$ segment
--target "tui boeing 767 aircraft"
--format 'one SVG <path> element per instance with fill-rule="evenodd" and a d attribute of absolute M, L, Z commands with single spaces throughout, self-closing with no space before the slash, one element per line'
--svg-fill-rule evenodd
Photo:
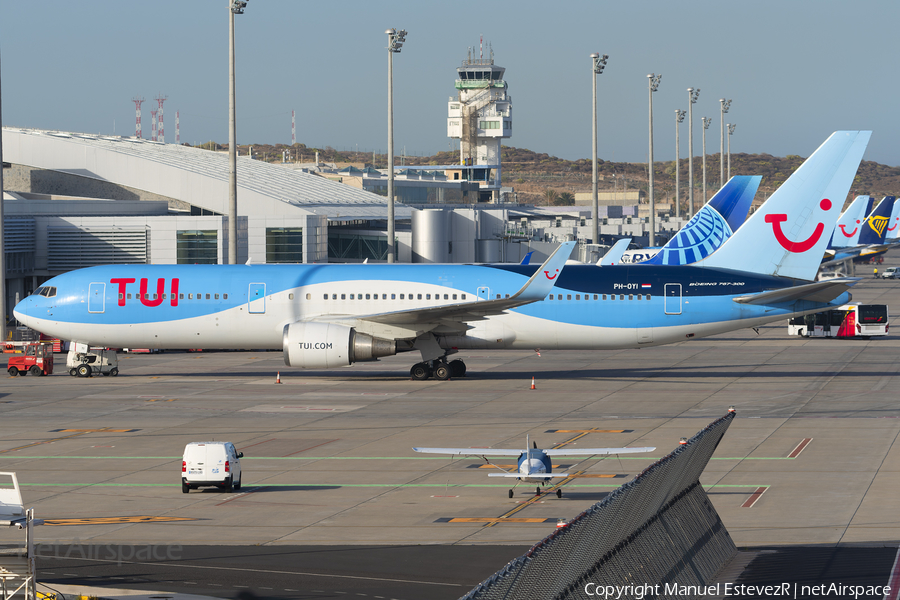
<path fill-rule="evenodd" d="M 764 324 L 849 303 L 848 289 L 858 280 L 849 278 L 812 282 L 870 137 L 868 131 L 843 131 L 832 134 L 797 170 L 717 251 L 690 265 L 566 265 L 575 242 L 565 243 L 541 265 L 372 264 L 222 265 L 120 265 L 85 268 L 54 277 L 15 307 L 15 317 L 24 324 L 48 335 L 86 345 L 151 348 L 281 348 L 287 365 L 305 368 L 331 368 L 410 351 L 421 354 L 409 372 L 415 380 L 465 375 L 465 364 L 448 358 L 461 349 L 616 349 L 661 345 Z"/>

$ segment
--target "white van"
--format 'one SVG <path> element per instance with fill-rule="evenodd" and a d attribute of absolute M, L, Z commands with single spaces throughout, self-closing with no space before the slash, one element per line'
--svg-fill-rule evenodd
<path fill-rule="evenodd" d="M 190 489 L 196 489 L 200 487 L 218 487 L 228 492 L 241 489 L 241 469 L 239 459 L 243 457 L 243 453 L 236 452 L 234 445 L 229 442 L 194 442 L 186 445 L 183 456 L 182 469 L 182 493 L 189 493 Z"/>

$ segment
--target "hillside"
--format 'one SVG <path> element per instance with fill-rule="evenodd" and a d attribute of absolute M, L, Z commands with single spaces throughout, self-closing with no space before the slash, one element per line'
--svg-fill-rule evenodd
<path fill-rule="evenodd" d="M 519 202 L 545 205 L 548 200 L 565 193 L 590 192 L 592 183 L 591 162 L 589 158 L 571 161 L 525 149 L 502 146 L 503 183 L 517 188 Z M 794 154 L 779 158 L 768 154 L 732 153 L 731 158 L 731 175 L 763 175 L 757 198 L 767 198 L 805 159 Z M 373 154 L 350 151 L 339 151 L 330 147 L 314 148 L 302 144 L 288 145 L 252 144 L 254 158 L 281 163 L 283 151 L 289 151 L 297 162 L 313 162 L 317 151 L 321 162 L 372 164 Z M 869 161 L 862 161 L 850 195 L 868 194 L 878 198 L 900 192 L 900 167 L 892 167 Z M 647 188 L 647 163 L 620 163 L 598 160 L 599 186 L 600 190 Z M 674 161 L 657 161 L 654 182 L 658 199 L 663 201 L 674 193 L 675 181 Z M 458 163 L 459 152 L 444 151 L 429 157 L 405 157 L 404 165 L 446 165 Z M 717 152 L 707 156 L 707 188 L 709 196 L 718 188 L 719 156 Z M 694 173 L 697 184 L 696 199 L 702 186 L 702 156 L 694 158 Z M 680 168 L 681 193 L 685 195 L 688 167 L 687 159 L 682 157 Z M 385 167 L 386 154 L 375 155 L 375 168 Z M 248 146 L 239 146 L 240 155 L 247 155 Z M 214 150 L 227 150 L 227 145 L 215 145 Z M 400 165 L 400 158 L 395 156 L 395 164 Z M 208 143 L 201 147 L 211 148 Z"/>

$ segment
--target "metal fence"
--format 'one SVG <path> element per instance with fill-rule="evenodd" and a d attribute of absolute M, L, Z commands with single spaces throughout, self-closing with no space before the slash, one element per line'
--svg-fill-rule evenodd
<path fill-rule="evenodd" d="M 736 547 L 699 481 L 700 476 L 735 415 L 730 412 L 703 429 L 684 444 L 646 469 L 633 479 L 534 546 L 524 555 L 515 559 L 464 596 L 460 600 L 603 599 L 627 600 L 676 598 L 683 600 L 699 595 L 695 587 L 707 584 L 736 552 Z M 612 595 L 606 586 L 616 586 Z"/>

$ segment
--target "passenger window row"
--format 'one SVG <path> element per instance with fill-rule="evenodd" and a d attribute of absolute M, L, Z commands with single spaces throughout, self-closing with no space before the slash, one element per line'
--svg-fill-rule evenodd
<path fill-rule="evenodd" d="M 132 295 L 136 299 L 141 299 L 141 295 L 129 293 L 125 294 L 119 293 L 118 296 L 119 300 L 126 299 L 132 299 Z M 204 298 L 204 294 L 199 293 L 195 294 L 189 292 L 186 299 L 190 300 L 195 299 L 200 300 Z M 213 299 L 217 300 L 220 299 L 220 294 L 215 294 L 205 293 L 205 299 L 208 300 Z M 148 293 L 143 295 L 145 300 L 158 300 L 158 294 L 150 294 Z M 165 300 L 172 297 L 174 295 L 162 293 L 162 299 Z M 185 294 L 180 292 L 177 299 L 184 300 L 185 298 Z M 221 294 L 222 299 L 227 300 L 228 298 L 228 294 Z"/>
<path fill-rule="evenodd" d="M 561 294 L 557 294 L 555 299 L 562 300 L 573 300 L 573 295 L 569 294 L 565 295 Z M 593 294 L 593 300 L 607 300 L 607 294 Z M 636 300 L 642 300 L 645 295 L 646 300 L 651 300 L 651 294 L 636 294 Z M 574 294 L 574 300 L 578 301 L 582 300 L 582 294 Z M 618 294 L 618 299 L 622 301 L 626 300 L 626 294 Z M 635 294 L 627 294 L 627 300 L 635 300 Z M 617 296 L 616 294 L 609 294 L 609 300 L 616 300 Z M 584 294 L 584 300 L 591 300 L 591 294 Z M 554 300 L 554 294 L 550 294 L 548 300 Z"/>
<path fill-rule="evenodd" d="M 361 293 L 357 294 L 353 293 L 349 294 L 344 293 L 340 294 L 334 293 L 330 295 L 326 293 L 322 295 L 324 300 L 347 300 L 349 295 L 349 300 L 378 300 L 379 294 Z M 431 300 L 433 295 L 429 293 L 423 294 L 406 294 L 400 293 L 399 300 Z M 449 294 L 445 293 L 442 300 L 466 300 L 467 294 Z M 379 296 L 383 301 L 389 299 L 394 300 L 398 299 L 398 294 L 394 293 L 390 294 L 383 293 Z M 433 294 L 435 300 L 441 300 L 441 294 Z M 311 294 L 306 295 L 307 300 L 311 300 Z"/>

